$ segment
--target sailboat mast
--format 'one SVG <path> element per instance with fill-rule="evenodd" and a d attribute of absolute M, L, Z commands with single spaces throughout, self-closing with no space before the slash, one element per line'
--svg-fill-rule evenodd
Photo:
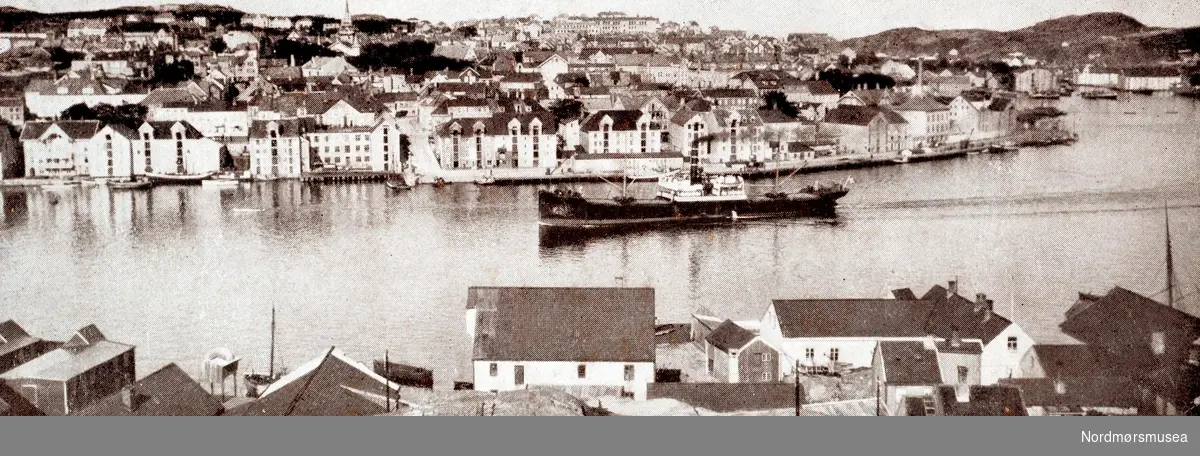
<path fill-rule="evenodd" d="M 275 329 L 276 325 L 275 314 L 275 308 L 273 305 L 271 315 L 271 333 L 269 363 L 269 377 L 273 379 L 274 373 L 275 342 Z"/>
<path fill-rule="evenodd" d="M 1166 240 L 1167 294 L 1168 305 L 1173 308 L 1174 304 L 1174 271 L 1169 226 L 1169 213 L 1167 205 L 1164 202 L 1164 212 Z"/>

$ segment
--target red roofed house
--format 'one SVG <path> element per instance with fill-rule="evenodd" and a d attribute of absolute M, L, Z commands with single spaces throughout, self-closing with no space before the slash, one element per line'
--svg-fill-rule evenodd
<path fill-rule="evenodd" d="M 0 375 L 0 381 L 31 407 L 30 413 L 44 415 L 69 415 L 89 406 L 133 383 L 135 373 L 134 346 L 109 341 L 93 324 L 78 330 L 73 337 L 59 348 L 23 364 Z"/>
<path fill-rule="evenodd" d="M 481 391 L 504 391 L 521 389 L 531 385 L 619 388 L 640 400 L 646 397 L 647 385 L 655 380 L 655 317 L 654 290 L 650 288 L 579 288 L 473 287 L 469 289 L 466 320 L 473 343 L 474 389 Z"/>

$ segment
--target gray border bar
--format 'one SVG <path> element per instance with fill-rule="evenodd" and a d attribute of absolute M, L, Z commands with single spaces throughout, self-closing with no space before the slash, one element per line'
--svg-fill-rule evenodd
<path fill-rule="evenodd" d="M 238 417 L 149 419 L 145 418 L 0 418 L 0 455 L 118 454 L 123 455 L 256 455 L 411 454 L 630 455 L 837 454 L 1002 455 L 1200 455 L 1200 420 L 1189 417 L 915 417 L 903 419 L 832 417 L 751 417 L 671 418 L 630 417 L 562 420 L 545 417 L 513 417 L 498 420 L 478 417 L 276 418 L 271 419 Z M 1099 433 L 1186 433 L 1188 443 L 1083 443 L 1083 431 Z"/>

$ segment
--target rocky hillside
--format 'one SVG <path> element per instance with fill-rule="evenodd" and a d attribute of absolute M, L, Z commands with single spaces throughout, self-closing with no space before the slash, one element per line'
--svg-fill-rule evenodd
<path fill-rule="evenodd" d="M 841 45 L 861 51 L 880 52 L 896 55 L 938 54 L 945 56 L 951 49 L 958 49 L 960 57 L 976 59 L 999 57 L 1014 52 L 1021 52 L 1048 61 L 1075 63 L 1086 61 L 1111 60 L 1111 64 L 1143 63 L 1162 59 L 1175 54 L 1180 49 L 1200 50 L 1200 43 L 1195 42 L 1196 29 L 1164 29 L 1147 26 L 1127 15 L 1119 13 L 1095 13 L 1086 15 L 1070 16 L 1040 22 L 1030 27 L 1009 31 L 998 31 L 975 29 L 941 30 L 927 30 L 916 28 L 902 28 L 885 31 L 878 34 L 843 41 Z"/>

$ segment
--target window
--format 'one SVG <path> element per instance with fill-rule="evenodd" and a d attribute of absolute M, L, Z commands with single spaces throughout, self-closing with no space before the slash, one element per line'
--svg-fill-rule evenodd
<path fill-rule="evenodd" d="M 958 366 L 957 369 L 958 379 L 958 383 L 965 383 L 968 381 L 969 373 L 969 368 L 965 366 Z"/>
<path fill-rule="evenodd" d="M 760 380 L 764 382 L 768 382 L 772 380 L 771 376 L 771 372 L 768 370 L 764 370 L 761 374 Z"/>
<path fill-rule="evenodd" d="M 1161 355 L 1165 353 L 1165 336 L 1164 332 L 1160 331 L 1156 331 L 1151 334 L 1151 347 L 1155 355 Z"/>
<path fill-rule="evenodd" d="M 489 372 L 490 376 L 494 377 L 498 375 L 498 364 L 496 363 L 490 363 L 489 368 Z"/>
<path fill-rule="evenodd" d="M 837 348 L 831 348 L 829 354 L 829 358 L 831 362 L 837 362 L 839 358 L 839 349 Z"/>
<path fill-rule="evenodd" d="M 806 348 L 805 351 L 805 359 L 810 362 L 814 360 L 815 358 L 815 349 L 811 348 Z"/>
<path fill-rule="evenodd" d="M 770 360 L 770 356 L 769 353 L 764 352 L 762 353 L 758 353 L 759 359 L 760 364 L 763 366 L 767 366 Z"/>
<path fill-rule="evenodd" d="M 1007 337 L 1007 347 L 1009 351 L 1016 351 L 1018 348 L 1018 342 L 1017 337 L 1013 336 Z"/>
<path fill-rule="evenodd" d="M 710 374 L 714 369 L 714 360 L 710 358 L 707 363 L 707 369 Z"/>
<path fill-rule="evenodd" d="M 581 379 L 586 378 L 587 372 L 586 365 L 582 364 L 580 364 L 577 368 L 577 376 Z"/>
<path fill-rule="evenodd" d="M 624 366 L 624 381 L 630 381 L 634 380 L 635 374 L 635 366 L 628 364 Z"/>

